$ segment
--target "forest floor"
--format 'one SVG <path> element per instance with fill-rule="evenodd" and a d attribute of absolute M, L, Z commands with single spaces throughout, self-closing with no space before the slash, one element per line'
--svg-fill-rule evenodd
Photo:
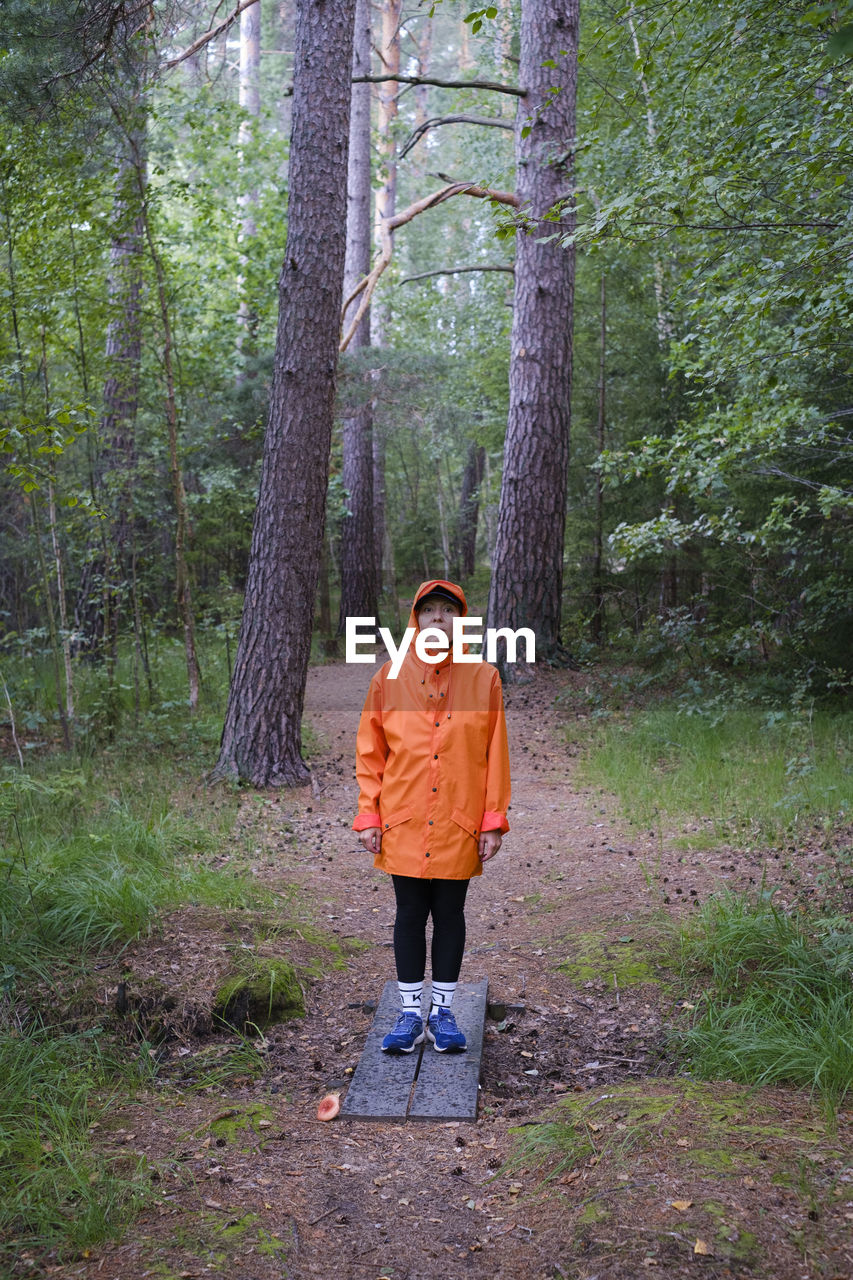
<path fill-rule="evenodd" d="M 335 663 L 310 669 L 306 713 L 315 739 L 313 788 L 243 797 L 233 848 L 220 850 L 216 866 L 250 862 L 258 880 L 287 895 L 280 913 L 179 911 L 122 957 L 129 999 L 148 990 L 171 993 L 153 1002 L 172 1031 L 155 1085 L 114 1107 L 94 1135 L 103 1151 L 146 1161 L 157 1188 L 119 1244 L 102 1245 L 70 1263 L 21 1258 L 16 1273 L 132 1280 L 144 1277 L 218 1277 L 236 1280 L 323 1276 L 399 1280 L 466 1277 L 606 1280 L 650 1275 L 840 1280 L 853 1274 L 853 1115 L 848 1111 L 829 1129 L 818 1106 L 801 1092 L 695 1081 L 667 1056 L 665 1038 L 692 993 L 676 990 L 664 956 L 680 922 L 711 892 L 760 884 L 766 856 L 729 848 L 686 854 L 675 832 L 635 832 L 617 818 L 613 798 L 575 784 L 571 713 L 554 699 L 580 677 L 546 669 L 506 693 L 513 773 L 512 832 L 469 891 L 465 982 L 488 976 L 491 1001 L 508 1005 L 505 1018 L 486 1021 L 479 1120 L 475 1123 L 316 1121 L 321 1096 L 347 1088 L 384 982 L 393 975 L 391 886 L 357 845 L 350 828 L 356 797 L 352 760 L 355 726 L 371 669 Z M 288 955 L 298 966 L 306 993 L 307 1015 L 269 1028 L 259 1050 L 210 1028 L 213 996 L 235 957 Z M 105 969 L 99 999 L 114 1003 L 118 973 Z M 564 1121 L 545 1130 L 533 1126 L 542 1117 Z M 549 1134 L 552 1147 L 520 1145 Z M 217 804 L 216 794 L 199 792 L 200 803 Z"/>

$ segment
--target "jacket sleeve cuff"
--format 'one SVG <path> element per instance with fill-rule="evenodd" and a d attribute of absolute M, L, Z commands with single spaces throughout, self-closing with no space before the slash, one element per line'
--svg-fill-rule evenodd
<path fill-rule="evenodd" d="M 378 828 L 382 825 L 378 814 L 374 813 L 372 814 L 361 814 L 357 815 L 352 825 L 352 829 L 357 832 L 373 828 Z"/>
<path fill-rule="evenodd" d="M 508 832 L 510 828 L 505 814 L 495 811 L 485 811 L 481 821 L 481 831 L 500 830 L 502 834 Z"/>

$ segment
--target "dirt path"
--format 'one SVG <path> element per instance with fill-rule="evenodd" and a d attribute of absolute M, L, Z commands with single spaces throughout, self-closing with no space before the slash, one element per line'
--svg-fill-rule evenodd
<path fill-rule="evenodd" d="M 112 1278 L 213 1276 L 241 1280 L 275 1277 L 570 1277 L 587 1280 L 655 1275 L 842 1277 L 853 1272 L 853 1175 L 842 1153 L 851 1149 L 848 1119 L 829 1137 L 816 1110 L 799 1094 L 700 1084 L 678 1075 L 662 1053 L 663 1029 L 677 1014 L 650 961 L 651 945 L 671 921 L 722 883 L 746 884 L 760 876 L 760 859 L 728 850 L 687 857 L 654 833 L 628 833 L 615 817 L 611 799 L 572 785 L 571 721 L 554 703 L 576 676 L 545 671 L 507 694 L 513 781 L 512 832 L 469 894 L 465 981 L 488 976 L 491 1000 L 508 1006 L 506 1019 L 486 1024 L 480 1120 L 472 1125 L 317 1123 L 316 1102 L 328 1089 L 346 1089 L 384 980 L 393 975 L 391 886 L 356 845 L 350 826 L 356 796 L 352 760 L 355 725 L 371 670 L 338 664 L 310 670 L 306 715 L 317 737 L 313 789 L 244 799 L 239 827 L 259 879 L 277 887 L 295 885 L 279 938 L 252 919 L 184 911 L 129 958 L 137 975 L 165 974 L 187 1002 L 202 1008 L 235 947 L 296 955 L 322 935 L 339 967 L 317 971 L 307 986 L 308 1014 L 268 1031 L 264 1075 L 181 1089 L 174 1071 L 155 1092 L 115 1111 L 103 1134 L 104 1149 L 139 1154 L 157 1167 L 160 1193 L 118 1246 L 108 1246 L 53 1273 Z M 531 1120 L 562 1104 L 564 1164 L 547 1184 L 531 1158 L 501 1168 Z M 192 1064 L 226 1039 L 188 1034 L 171 1051 L 171 1068 Z"/>

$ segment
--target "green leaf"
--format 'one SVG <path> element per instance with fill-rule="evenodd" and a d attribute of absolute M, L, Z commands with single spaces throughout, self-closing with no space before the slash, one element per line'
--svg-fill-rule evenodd
<path fill-rule="evenodd" d="M 847 23 L 831 36 L 827 44 L 827 52 L 829 56 L 835 59 L 845 58 L 853 54 L 853 23 Z"/>

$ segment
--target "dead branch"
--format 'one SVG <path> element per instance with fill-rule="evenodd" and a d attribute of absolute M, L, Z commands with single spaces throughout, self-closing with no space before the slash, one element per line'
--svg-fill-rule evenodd
<path fill-rule="evenodd" d="M 433 128 L 452 123 L 465 123 L 480 126 L 496 127 L 511 131 L 516 127 L 514 121 L 503 118 L 472 116 L 462 114 L 431 118 L 425 121 L 414 130 L 398 154 L 398 161 L 402 159 L 417 143 L 426 132 Z"/>
<path fill-rule="evenodd" d="M 209 43 L 214 40 L 235 22 L 245 10 L 255 4 L 259 0 L 240 0 L 233 11 L 220 23 L 214 28 L 210 29 L 195 41 L 185 50 L 174 58 L 167 61 L 164 65 L 165 70 L 171 69 L 193 56 Z"/>
<path fill-rule="evenodd" d="M 457 181 L 415 202 L 389 219 L 382 219 L 380 252 L 370 272 L 359 283 L 345 300 L 342 309 L 342 322 L 349 306 L 361 294 L 361 300 L 354 318 L 341 340 L 339 350 L 345 351 L 365 314 L 377 284 L 391 260 L 393 252 L 393 231 L 413 220 L 421 213 L 457 195 L 464 194 L 477 198 L 490 200 L 518 208 L 518 198 L 513 192 L 503 192 Z"/>
<path fill-rule="evenodd" d="M 430 85 L 448 88 L 471 89 L 481 89 L 503 93 L 518 97 L 526 97 L 526 89 L 503 84 L 499 82 L 471 80 L 448 80 L 431 77 L 408 76 L 401 74 L 387 75 L 366 75 L 353 78 L 353 83 L 365 82 L 378 83 L 389 81 L 415 85 Z"/>
<path fill-rule="evenodd" d="M 480 272 L 500 272 L 514 274 L 514 266 L 510 264 L 491 265 L 485 264 L 435 270 L 404 277 L 399 281 L 398 285 L 419 281 L 430 277 Z"/>

